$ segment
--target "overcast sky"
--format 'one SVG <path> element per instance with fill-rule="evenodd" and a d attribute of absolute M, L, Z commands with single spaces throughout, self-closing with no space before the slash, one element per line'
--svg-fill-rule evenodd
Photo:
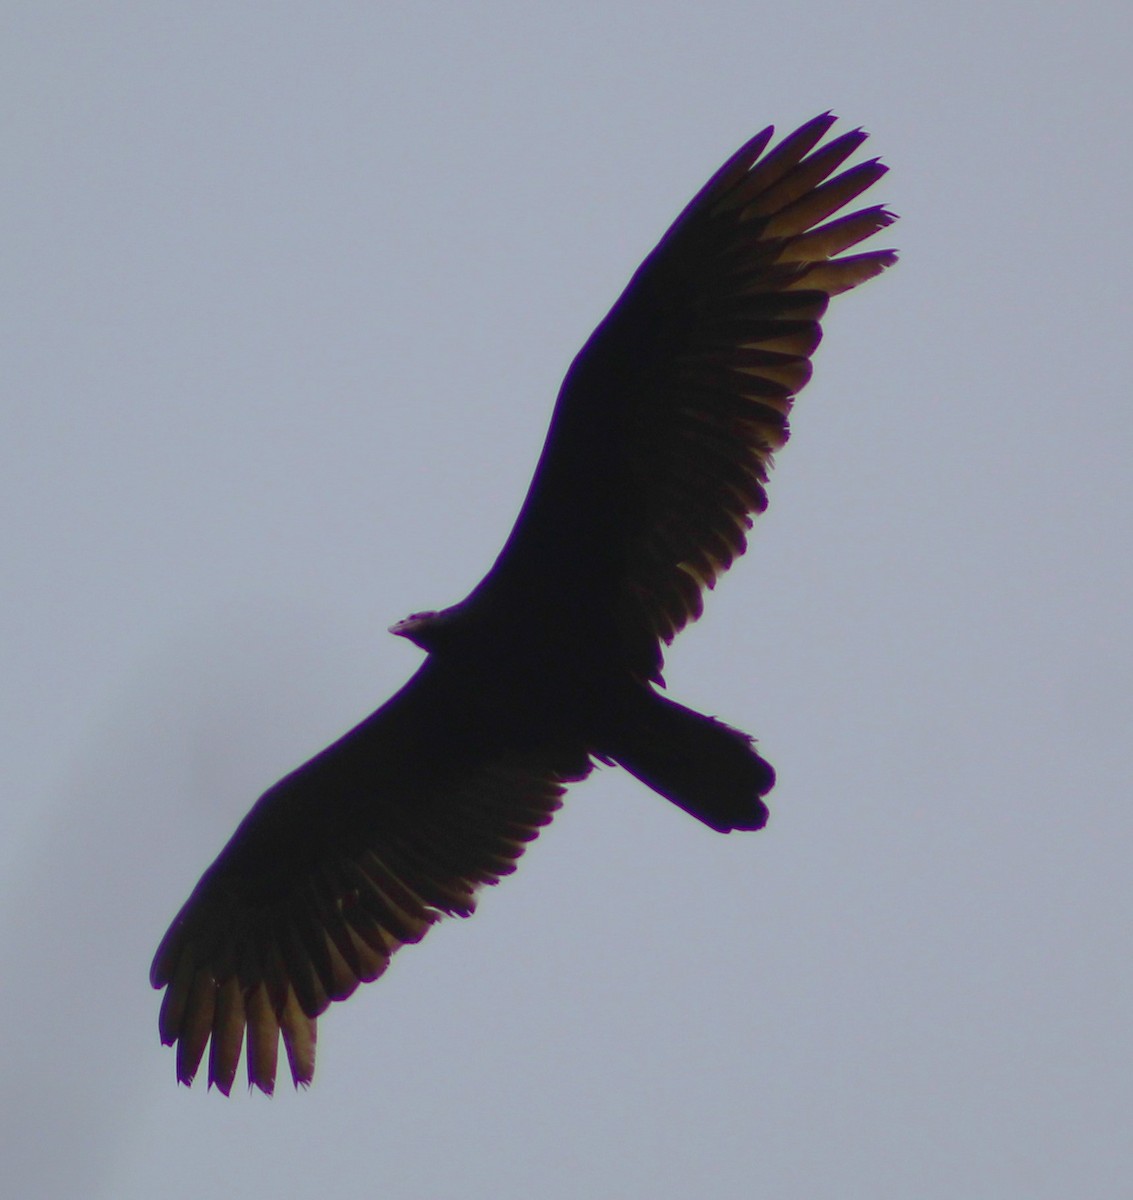
<path fill-rule="evenodd" d="M 828 3 L 56 4 L 3 6 L 4 317 L 0 876 L 0 1146 L 9 1193 L 22 1197 L 379 1196 L 394 1200 L 622 1197 L 836 1200 L 1117 1197 L 1133 1177 L 1130 751 L 1133 401 L 1127 276 L 1133 248 L 1129 5 Z M 594 775 L 471 922 L 449 921 L 320 1023 L 319 1066 L 310 1092 L 224 1097 L 175 1085 L 173 1055 L 159 1046 L 148 962 L 167 923 L 258 793 L 383 701 L 413 671 L 420 651 L 383 630 L 406 613 L 459 600 L 493 560 L 523 497 L 564 368 L 673 216 L 726 156 L 766 122 L 788 129 L 830 107 L 893 169 L 875 192 L 903 218 L 876 242 L 901 248 L 899 267 L 834 305 L 751 549 L 670 655 L 669 694 L 753 732 L 780 773 L 766 832 L 717 836 L 615 770 Z"/>

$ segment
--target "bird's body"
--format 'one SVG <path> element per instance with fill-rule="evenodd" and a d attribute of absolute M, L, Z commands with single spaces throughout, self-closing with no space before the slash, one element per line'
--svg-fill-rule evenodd
<path fill-rule="evenodd" d="M 177 1044 L 177 1078 L 190 1083 L 210 1042 L 209 1081 L 228 1093 L 247 1030 L 249 1082 L 271 1092 L 281 1031 L 296 1084 L 311 1081 L 316 1016 L 381 973 L 400 944 L 419 940 L 439 915 L 472 913 L 475 888 L 504 876 L 559 805 L 565 784 L 585 777 L 595 760 L 618 764 L 717 831 L 762 828 L 774 773 L 746 735 L 661 696 L 662 646 L 701 612 L 701 595 L 743 550 L 752 513 L 762 512 L 771 453 L 785 442 L 790 402 L 806 381 L 828 298 L 877 274 L 895 258 L 888 250 L 836 257 L 894 219 L 878 206 L 821 224 L 881 176 L 876 160 L 833 174 L 865 137 L 853 131 L 816 148 L 834 120 L 826 115 L 808 123 L 765 155 L 770 129 L 744 145 L 701 190 L 645 262 L 569 368 L 523 509 L 495 565 L 465 600 L 448 609 L 413 615 L 392 628 L 428 652 L 425 663 L 399 692 L 361 724 L 263 794 L 201 881 L 163 939 L 150 973 L 153 985 L 167 988 L 160 1019 L 162 1041 Z"/>

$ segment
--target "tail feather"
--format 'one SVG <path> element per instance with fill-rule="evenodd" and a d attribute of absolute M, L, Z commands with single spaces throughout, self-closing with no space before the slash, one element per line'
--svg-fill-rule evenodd
<path fill-rule="evenodd" d="M 704 716 L 650 691 L 645 704 L 638 704 L 607 755 L 649 787 L 716 831 L 757 830 L 764 826 L 770 813 L 761 798 L 771 790 L 775 780 L 774 768 L 755 752 L 752 738 L 711 717 Z"/>

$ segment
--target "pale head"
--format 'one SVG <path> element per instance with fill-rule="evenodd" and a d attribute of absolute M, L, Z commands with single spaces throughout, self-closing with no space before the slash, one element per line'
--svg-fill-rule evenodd
<path fill-rule="evenodd" d="M 450 635 L 456 632 L 462 610 L 461 604 L 437 611 L 431 610 L 413 613 L 391 626 L 389 632 L 406 638 L 427 651 L 435 651 L 442 642 L 452 639 Z"/>

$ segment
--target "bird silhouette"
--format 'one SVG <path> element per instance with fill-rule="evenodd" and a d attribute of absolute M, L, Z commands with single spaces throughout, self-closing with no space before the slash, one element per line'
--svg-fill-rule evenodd
<path fill-rule="evenodd" d="M 272 1092 L 281 1033 L 295 1085 L 313 1078 L 317 1016 L 381 974 L 400 945 L 419 941 L 441 915 L 471 915 L 478 887 L 503 877 L 559 806 L 566 784 L 586 777 L 594 762 L 615 763 L 715 831 L 756 830 L 764 826 L 774 773 L 746 734 L 661 696 L 663 647 L 702 612 L 702 595 L 744 550 L 753 515 L 764 511 L 771 456 L 786 442 L 792 400 L 807 381 L 829 299 L 873 277 L 896 260 L 891 250 L 844 253 L 896 219 L 880 205 L 834 216 L 885 174 L 877 159 L 839 170 L 867 136 L 857 129 L 824 142 L 835 118 L 825 113 L 768 149 L 774 130 L 766 128 L 729 158 L 680 214 L 574 360 L 560 391 L 542 454 L 518 519 L 491 570 L 462 602 L 440 611 L 413 614 L 391 629 L 428 652 L 422 666 L 390 700 L 343 737 L 265 792 L 202 878 L 162 940 L 151 969 L 152 986 L 165 989 L 158 1026 L 163 1043 L 176 1045 L 176 1077 L 190 1084 L 209 1044 L 208 1082 L 229 1093 L 246 1036 L 248 1084 Z"/>

